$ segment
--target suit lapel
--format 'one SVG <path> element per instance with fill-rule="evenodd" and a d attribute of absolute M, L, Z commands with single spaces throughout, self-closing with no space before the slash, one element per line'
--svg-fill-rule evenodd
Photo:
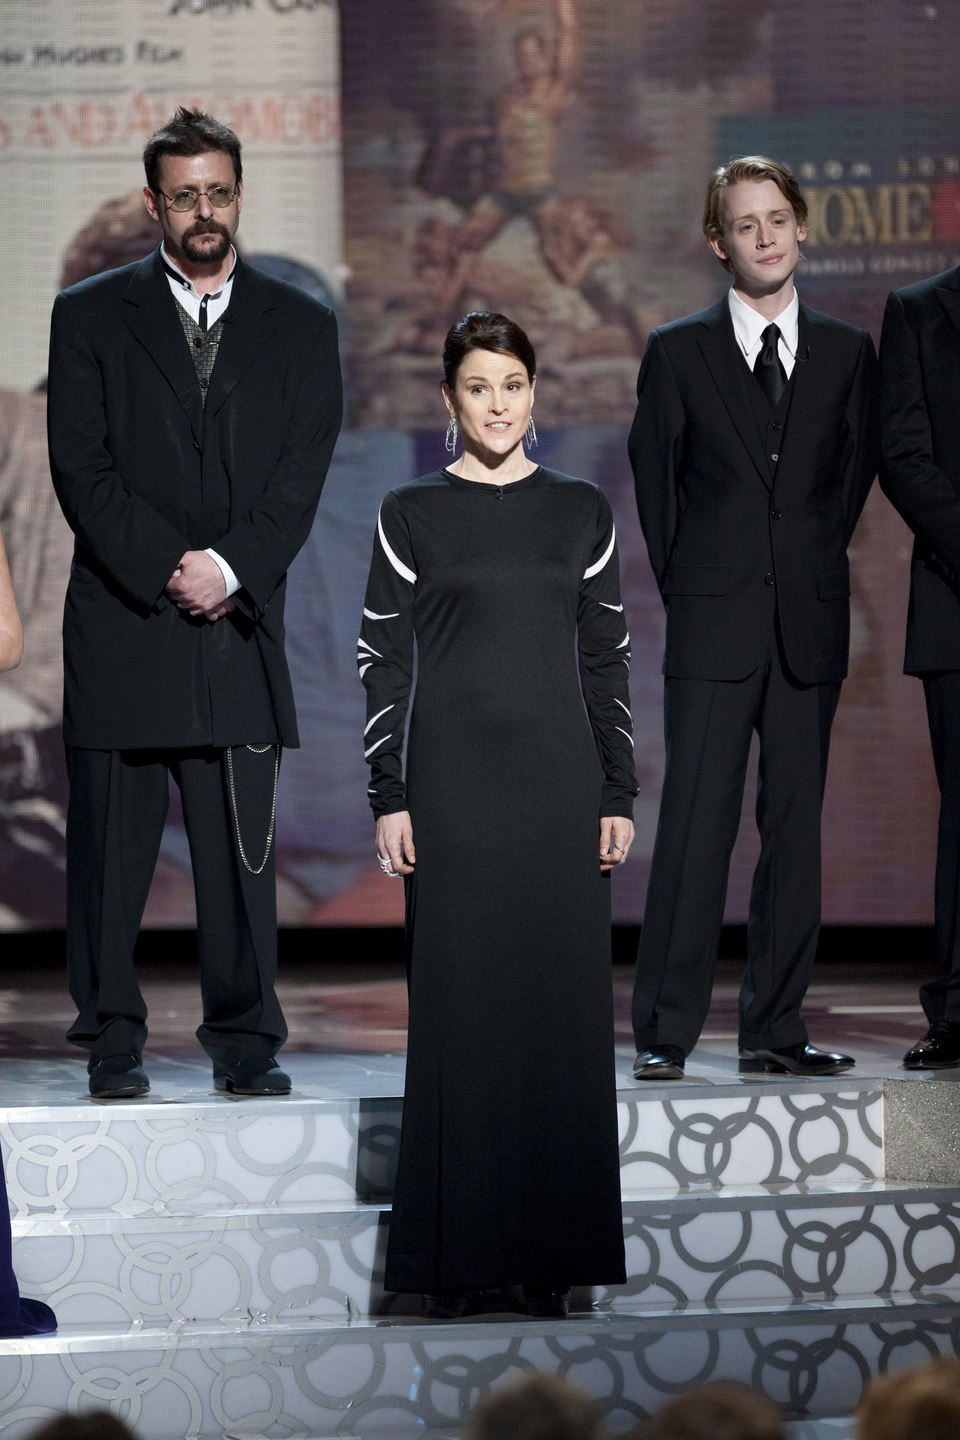
<path fill-rule="evenodd" d="M 169 283 L 164 272 L 158 248 L 134 269 L 124 295 L 124 320 L 137 340 L 150 355 L 167 380 L 189 418 L 195 439 L 200 440 L 202 428 L 202 401 L 198 379 L 175 307 L 177 303 L 170 292 Z"/>
<path fill-rule="evenodd" d="M 206 404 L 206 416 L 212 420 L 246 371 L 261 356 L 264 343 L 276 324 L 276 305 L 270 286 L 265 284 L 258 273 L 238 260 L 230 303 L 224 315 L 224 323 Z"/>
<path fill-rule="evenodd" d="M 758 431 L 747 385 L 756 383 L 751 376 L 735 337 L 726 294 L 705 314 L 702 332 L 698 338 L 702 355 L 731 420 L 761 480 L 769 488 L 770 482 L 762 440 Z"/>

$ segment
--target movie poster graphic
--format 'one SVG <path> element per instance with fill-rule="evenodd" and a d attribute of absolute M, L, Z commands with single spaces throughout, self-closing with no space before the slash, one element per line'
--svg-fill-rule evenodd
<path fill-rule="evenodd" d="M 343 10 L 344 169 L 350 314 L 354 330 L 351 374 L 356 423 L 372 426 L 437 422 L 436 358 L 449 323 L 471 307 L 503 310 L 536 337 L 543 377 L 537 416 L 563 426 L 630 422 L 638 363 L 651 328 L 709 298 L 714 281 L 696 227 L 713 122 L 724 113 L 748 111 L 766 100 L 764 44 L 748 18 L 743 47 L 711 52 L 709 72 L 697 80 L 682 35 L 713 6 L 600 4 L 593 0 L 406 0 L 402 30 L 390 23 L 394 8 L 382 0 Z"/>
<path fill-rule="evenodd" d="M 290 926 L 399 924 L 403 890 L 384 881 L 376 864 L 363 758 L 363 695 L 355 673 L 355 642 L 378 505 L 386 490 L 444 462 L 440 354 L 446 328 L 468 308 L 500 308 L 527 329 L 538 351 L 538 460 L 600 484 L 615 509 L 631 642 L 639 792 L 632 858 L 612 882 L 615 920 L 641 920 L 663 768 L 661 668 L 664 616 L 639 529 L 626 450 L 640 356 L 651 329 L 714 301 L 729 282 L 699 231 L 708 172 L 733 154 L 768 152 L 795 166 L 811 207 L 798 285 L 803 301 L 878 332 L 886 291 L 960 262 L 960 108 L 954 95 L 960 58 L 960 10 L 891 0 L 738 1 L 702 0 L 331 0 L 3 0 L 0 39 L 0 314 L 0 515 L 27 635 L 23 665 L 0 679 L 0 927 L 62 925 L 65 780 L 61 739 L 60 619 L 73 542 L 53 497 L 46 459 L 44 377 L 50 306 L 59 287 L 143 256 L 159 240 L 140 200 L 142 143 L 179 103 L 200 104 L 236 128 L 243 142 L 245 193 L 238 243 L 246 259 L 304 287 L 339 310 L 348 412 L 312 535 L 290 573 L 286 634 L 303 741 L 281 764 L 276 838 L 280 921 Z M 875 488 L 851 546 L 852 622 L 850 669 L 833 733 L 824 822 L 824 918 L 837 924 L 925 923 L 931 916 L 937 798 L 918 683 L 900 674 L 911 540 L 899 517 Z M 175 801 L 146 915 L 148 926 L 192 923 L 190 860 Z M 756 845 L 749 788 L 728 891 L 727 920 L 745 920 Z"/>

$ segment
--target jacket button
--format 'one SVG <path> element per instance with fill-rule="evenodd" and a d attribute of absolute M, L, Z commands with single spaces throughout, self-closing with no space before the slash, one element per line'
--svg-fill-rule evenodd
<path fill-rule="evenodd" d="M 771 516 L 774 521 L 779 521 L 782 517 L 782 513 L 779 509 L 775 509 L 771 511 Z"/>
<path fill-rule="evenodd" d="M 775 578 L 772 572 L 767 572 L 764 577 L 764 584 L 767 586 L 773 586 L 775 582 Z"/>
<path fill-rule="evenodd" d="M 783 428 L 781 422 L 774 421 L 772 424 L 772 427 L 775 431 L 779 431 Z"/>
<path fill-rule="evenodd" d="M 193 443 L 193 447 L 196 451 L 200 451 L 201 447 L 199 442 L 195 438 L 192 443 Z"/>

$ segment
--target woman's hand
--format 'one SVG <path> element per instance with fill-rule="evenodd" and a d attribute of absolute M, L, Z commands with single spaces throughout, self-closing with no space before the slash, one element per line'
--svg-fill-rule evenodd
<path fill-rule="evenodd" d="M 385 873 L 391 878 L 414 873 L 415 853 L 411 816 L 407 810 L 379 817 L 376 826 L 376 844 L 378 856 Z"/>
<path fill-rule="evenodd" d="M 601 871 L 607 871 L 622 863 L 626 859 L 635 834 L 633 822 L 625 817 L 602 817 L 600 823 L 600 855 Z"/>

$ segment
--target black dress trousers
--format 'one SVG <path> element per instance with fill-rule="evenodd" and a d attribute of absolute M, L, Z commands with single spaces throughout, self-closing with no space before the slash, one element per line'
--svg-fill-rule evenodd
<path fill-rule="evenodd" d="M 271 1054 L 286 1040 L 286 1026 L 275 991 L 277 964 L 276 886 L 273 847 L 260 873 L 275 800 L 275 746 L 259 752 L 237 745 L 231 752 L 239 829 L 249 868 L 240 855 L 225 751 L 219 749 L 110 751 L 67 746 L 70 786 L 67 832 L 67 953 L 70 990 L 79 1012 L 67 1038 L 91 1050 L 91 1063 L 107 1055 L 129 1053 L 141 1057 L 147 1033 L 146 1008 L 135 974 L 133 952 L 158 854 L 168 806 L 170 774 L 178 785 L 191 854 L 197 907 L 197 932 L 203 1019 L 196 1035 L 219 1072 L 242 1056 Z"/>

